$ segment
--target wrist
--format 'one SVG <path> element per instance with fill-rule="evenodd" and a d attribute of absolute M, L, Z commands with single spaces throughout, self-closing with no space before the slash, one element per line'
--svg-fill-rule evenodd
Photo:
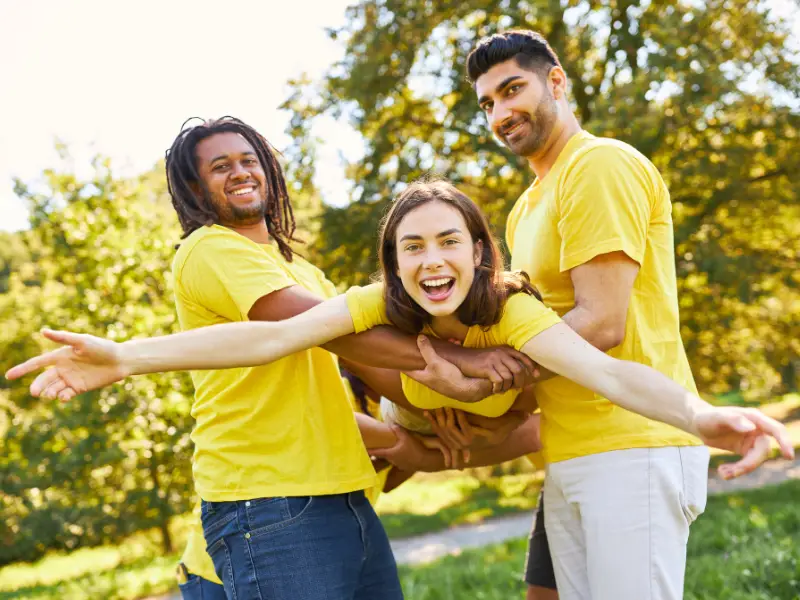
<path fill-rule="evenodd" d="M 135 375 L 148 373 L 146 359 L 140 345 L 134 340 L 118 343 L 116 350 L 116 357 L 121 374 L 123 378 Z"/>

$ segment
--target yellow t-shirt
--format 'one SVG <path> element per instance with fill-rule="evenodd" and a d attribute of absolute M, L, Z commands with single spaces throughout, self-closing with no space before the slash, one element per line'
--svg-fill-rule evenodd
<path fill-rule="evenodd" d="M 212 559 L 206 551 L 207 546 L 203 532 L 200 511 L 200 506 L 198 505 L 192 516 L 193 520 L 190 527 L 187 543 L 182 556 L 181 561 L 190 573 L 201 577 L 214 583 L 222 585 L 221 580 L 217 577 Z"/>
<path fill-rule="evenodd" d="M 570 139 L 545 179 L 536 181 L 517 201 L 508 218 L 507 241 L 512 254 L 512 268 L 526 271 L 548 305 L 562 316 L 574 307 L 575 299 L 569 270 L 607 252 L 623 251 L 641 267 L 631 293 L 623 343 L 609 352 L 612 357 L 648 364 L 691 391 L 697 392 L 680 336 L 671 208 L 668 190 L 656 168 L 640 153 L 625 143 L 581 132 Z M 546 461 L 551 462 L 618 449 L 694 445 L 700 441 L 685 432 L 627 411 L 567 379 L 560 377 L 536 385 L 536 396 L 542 412 L 542 439 Z"/>
<path fill-rule="evenodd" d="M 354 411 L 365 414 L 379 421 L 383 421 L 379 404 L 375 403 L 371 399 L 367 398 L 367 405 L 368 411 L 365 412 L 356 397 L 349 380 L 343 378 L 344 385 Z M 373 486 L 364 490 L 365 495 L 372 505 L 375 506 L 383 490 L 390 471 L 392 467 L 390 466 L 383 469 L 377 473 L 377 483 Z"/>
<path fill-rule="evenodd" d="M 215 572 L 213 562 L 206 551 L 206 545 L 200 517 L 200 509 L 199 505 L 193 513 L 193 520 L 181 561 L 189 572 L 215 583 L 222 584 Z M 374 506 L 382 492 L 391 467 L 387 467 L 379 472 L 377 477 L 378 481 L 375 485 L 364 490 L 366 497 Z M 347 379 L 343 379 L 345 390 L 354 411 L 363 412 L 352 390 L 350 383 Z M 368 398 L 369 410 L 369 415 L 381 421 L 379 406 Z"/>
<path fill-rule="evenodd" d="M 196 423 L 191 436 L 195 446 L 193 464 L 195 487 L 201 498 L 208 501 L 232 501 L 263 497 L 337 494 L 367 488 L 375 484 L 375 476 L 351 409 L 334 355 L 315 347 L 263 366 L 223 370 L 191 372 L 196 392 L 191 411 Z M 325 298 L 335 296 L 335 289 L 319 270 L 298 256 L 289 264 L 272 245 L 260 245 L 222 226 L 198 228 L 180 246 L 173 265 L 177 311 L 182 330 L 247 319 L 249 310 L 260 297 L 289 286 L 298 285 Z"/>
<path fill-rule="evenodd" d="M 558 315 L 534 297 L 523 293 L 515 293 L 508 299 L 499 322 L 486 329 L 476 325 L 469 328 L 462 346 L 474 348 L 484 348 L 507 345 L 519 350 L 532 338 L 560 321 Z M 402 384 L 405 395 L 411 404 L 421 409 L 433 409 L 443 407 L 451 407 L 487 417 L 498 417 L 507 412 L 519 393 L 518 389 L 491 396 L 475 403 L 466 403 L 443 396 L 402 374 Z M 353 287 L 346 292 L 347 304 L 357 333 L 382 324 L 391 324 L 386 314 L 382 283 L 364 287 Z M 423 332 L 431 337 L 436 335 L 427 326 Z"/>

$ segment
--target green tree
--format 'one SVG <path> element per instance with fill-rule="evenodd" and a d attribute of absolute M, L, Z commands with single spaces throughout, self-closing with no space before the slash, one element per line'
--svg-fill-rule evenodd
<path fill-rule="evenodd" d="M 166 526 L 170 517 L 191 507 L 190 383 L 185 375 L 168 375 L 135 379 L 63 404 L 31 398 L 25 386 L 3 381 L 0 456 L 2 511 L 0 563 L 37 557 L 49 548 L 67 548 L 111 542 L 141 528 L 160 527 L 167 551 L 173 546 Z M 115 179 L 107 160 L 96 159 L 92 178 L 83 181 L 67 170 L 46 170 L 46 189 L 35 193 L 19 182 L 16 193 L 27 201 L 31 211 L 31 229 L 17 234 L 29 257 L 10 273 L 7 292 L 0 297 L 0 316 L 4 324 L 0 337 L 3 370 L 44 347 L 35 334 L 42 326 L 66 328 L 120 339 L 173 332 L 177 326 L 168 274 L 179 232 L 160 169 L 132 179 Z"/>
<path fill-rule="evenodd" d="M 431 170 L 448 176 L 483 206 L 499 235 L 509 208 L 533 178 L 525 162 L 510 154 L 491 135 L 464 74 L 466 56 L 479 38 L 504 29 L 523 27 L 541 31 L 556 49 L 569 76 L 576 114 L 590 132 L 627 141 L 650 157 L 668 180 L 674 204 L 684 337 L 700 387 L 713 393 L 732 389 L 758 395 L 797 388 L 800 300 L 798 285 L 800 163 L 798 95 L 798 64 L 787 45 L 788 27 L 768 13 L 768 3 L 720 0 L 699 3 L 640 0 L 557 1 L 553 0 L 431 2 L 427 0 L 364 0 L 348 9 L 347 25 L 329 33 L 345 45 L 345 58 L 330 68 L 320 84 L 298 81 L 285 105 L 294 114 L 288 131 L 298 141 L 291 156 L 312 172 L 314 159 L 306 156 L 314 120 L 322 115 L 347 120 L 363 136 L 366 153 L 347 173 L 355 185 L 352 203 L 345 208 L 325 207 L 316 251 L 321 265 L 336 279 L 362 284 L 375 269 L 375 232 L 389 199 L 406 182 Z"/>

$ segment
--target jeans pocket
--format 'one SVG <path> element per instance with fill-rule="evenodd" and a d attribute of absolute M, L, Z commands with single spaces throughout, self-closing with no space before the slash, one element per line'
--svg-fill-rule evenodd
<path fill-rule="evenodd" d="M 211 558 L 214 565 L 214 569 L 217 576 L 221 581 L 227 584 L 226 587 L 230 593 L 229 599 L 237 600 L 236 588 L 232 568 L 229 548 L 224 538 L 220 538 L 207 548 L 207 552 Z"/>
<path fill-rule="evenodd" d="M 210 502 L 202 501 L 201 506 L 201 522 L 205 539 L 207 545 L 213 544 L 216 540 L 217 535 L 223 527 L 236 518 L 236 502 Z"/>
<path fill-rule="evenodd" d="M 270 498 L 268 502 L 263 501 L 268 499 L 260 499 L 261 501 L 252 501 L 246 507 L 247 518 L 250 535 L 254 537 L 272 532 L 292 524 L 301 518 L 312 504 L 312 497 L 307 496 L 291 497 Z"/>

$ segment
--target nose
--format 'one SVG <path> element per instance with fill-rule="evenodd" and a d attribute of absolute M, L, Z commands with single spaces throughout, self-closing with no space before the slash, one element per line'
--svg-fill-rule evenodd
<path fill-rule="evenodd" d="M 513 116 L 513 112 L 502 102 L 498 102 L 493 106 L 493 111 L 491 116 L 493 129 L 498 129 L 504 125 Z"/>
<path fill-rule="evenodd" d="M 230 172 L 230 178 L 237 180 L 245 180 L 250 177 L 250 173 L 242 164 L 238 162 L 234 162 Z"/>
<path fill-rule="evenodd" d="M 424 254 L 422 265 L 425 270 L 435 270 L 442 267 L 445 264 L 442 256 L 438 249 L 438 248 L 428 248 Z"/>

